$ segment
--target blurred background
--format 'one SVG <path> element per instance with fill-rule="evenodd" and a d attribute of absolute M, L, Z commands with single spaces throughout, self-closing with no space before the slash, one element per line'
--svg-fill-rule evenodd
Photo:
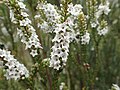
<path fill-rule="evenodd" d="M 62 72 L 59 77 L 59 83 L 61 82 L 65 82 L 68 89 L 73 90 L 106 90 L 110 89 L 112 84 L 114 83 L 119 85 L 120 87 L 120 0 L 109 0 L 110 2 L 110 7 L 111 11 L 108 17 L 106 18 L 108 19 L 109 33 L 104 37 L 102 39 L 100 43 L 99 50 L 99 66 L 96 61 L 95 59 L 94 61 L 94 53 L 96 53 L 92 50 L 92 46 L 89 45 L 87 49 L 87 54 L 88 56 L 86 61 L 81 60 L 80 56 L 81 52 L 81 48 L 79 48 L 79 45 L 73 44 L 71 44 L 70 53 L 66 68 Z M 31 70 L 32 64 L 35 62 L 31 61 L 34 59 L 30 56 L 28 51 L 24 49 L 25 47 L 20 41 L 18 36 L 16 34 L 16 26 L 10 21 L 9 12 L 8 8 L 5 5 L 1 0 L 0 2 L 0 44 L 4 44 L 5 47 L 12 51 L 12 54 L 16 56 L 14 57 L 16 58 L 28 68 L 28 70 Z M 44 49 L 44 53 L 46 54 L 46 58 L 49 57 L 50 53 L 51 42 L 51 38 L 49 38 L 49 35 L 47 35 L 41 31 L 40 32 L 38 28 L 36 28 L 36 22 L 34 19 L 34 15 L 36 14 L 36 10 L 37 0 L 25 0 L 25 3 L 30 11 L 29 10 L 30 19 L 32 20 L 33 24 L 38 31 L 38 35 L 40 34 L 42 42 L 42 45 Z M 24 88 L 23 84 L 19 83 L 19 81 L 9 80 L 5 79 L 3 69 L 0 69 L 0 90 L 26 90 L 26 88 Z M 46 0 L 49 2 L 58 6 L 60 6 L 60 1 L 58 0 Z M 36 85 L 34 86 L 41 88 L 37 90 L 50 90 L 48 89 L 42 89 L 41 83 L 42 82 L 36 81 Z M 85 0 L 73 0 L 73 3 L 81 3 L 84 7 Z M 41 75 L 45 75 L 44 71 L 39 72 Z M 83 65 L 83 62 L 88 63 L 90 64 L 88 65 Z M 44 58 L 41 54 L 41 56 L 40 60 L 44 59 Z M 44 83 L 47 83 L 47 80 L 45 79 Z M 86 70 L 89 66 L 90 68 L 91 69 L 87 70 Z M 47 77 L 43 77 L 43 79 L 45 78 Z"/>

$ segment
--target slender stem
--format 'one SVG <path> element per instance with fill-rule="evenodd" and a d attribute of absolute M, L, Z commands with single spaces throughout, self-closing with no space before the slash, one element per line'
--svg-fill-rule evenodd
<path fill-rule="evenodd" d="M 52 81 L 50 75 L 48 68 L 46 68 L 46 72 L 49 84 L 49 90 L 52 90 Z"/>

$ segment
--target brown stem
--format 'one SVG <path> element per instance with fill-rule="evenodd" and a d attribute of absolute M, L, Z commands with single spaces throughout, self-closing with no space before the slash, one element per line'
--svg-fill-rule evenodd
<path fill-rule="evenodd" d="M 48 68 L 46 68 L 46 72 L 49 84 L 49 90 L 52 90 L 52 81 L 50 75 Z"/>

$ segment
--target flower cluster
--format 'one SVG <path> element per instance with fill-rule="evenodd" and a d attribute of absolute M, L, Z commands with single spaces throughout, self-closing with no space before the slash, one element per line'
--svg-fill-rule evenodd
<path fill-rule="evenodd" d="M 69 13 L 72 15 L 68 18 L 70 18 L 68 24 L 70 23 L 70 25 L 68 26 L 72 27 L 71 32 L 72 30 L 73 36 L 72 37 L 76 40 L 78 41 L 81 40 L 81 44 L 89 44 L 90 39 L 90 35 L 87 30 L 86 18 L 82 10 L 83 7 L 79 4 L 77 4 L 73 6 L 73 5 L 71 2 L 68 6 L 68 10 L 67 8 L 68 13 Z M 76 38 L 78 35 L 79 37 L 81 33 L 81 38 Z M 75 22 L 78 21 L 80 25 L 77 25 L 79 24 Z M 82 29 L 80 31 L 76 29 Z M 81 31 L 83 32 L 80 32 Z"/>
<path fill-rule="evenodd" d="M 103 28 L 99 27 L 97 29 L 99 35 L 101 36 L 102 35 L 106 35 L 108 32 L 108 27 L 107 26 Z"/>
<path fill-rule="evenodd" d="M 104 13 L 106 15 L 108 15 L 110 11 L 109 6 L 109 2 L 106 0 L 105 4 L 102 3 L 100 4 L 96 13 L 96 17 L 98 18 Z"/>
<path fill-rule="evenodd" d="M 68 6 L 67 12 L 68 11 L 71 15 L 76 16 L 78 16 L 82 10 L 83 7 L 79 4 L 76 4 L 74 7 L 72 3 L 71 2 Z"/>
<path fill-rule="evenodd" d="M 105 21 L 104 19 L 99 22 L 99 26 L 97 28 L 98 35 L 101 35 L 99 36 L 103 35 L 103 36 L 107 34 L 108 32 L 108 26 L 107 21 Z"/>
<path fill-rule="evenodd" d="M 62 24 L 57 24 L 57 25 L 54 32 L 55 32 L 55 36 L 53 40 L 51 41 L 55 43 L 54 44 L 52 47 L 51 58 L 50 63 L 50 67 L 52 67 L 57 70 L 58 70 L 64 66 L 66 65 L 67 57 L 68 57 L 69 47 L 70 40 L 69 39 L 69 32 L 66 31 L 70 29 L 69 28 L 66 24 L 67 23 L 60 23 Z"/>
<path fill-rule="evenodd" d="M 88 32 L 84 32 L 86 33 L 82 36 L 81 37 L 81 41 L 82 43 L 80 44 L 89 44 L 90 38 L 90 34 Z"/>
<path fill-rule="evenodd" d="M 103 17 L 103 15 L 108 15 L 110 11 L 109 6 L 109 2 L 107 1 L 105 1 L 104 4 L 102 3 L 99 5 L 98 10 L 95 14 L 97 15 L 95 15 L 98 20 L 101 16 Z M 100 21 L 98 25 L 100 25 L 97 27 L 97 31 L 100 36 L 102 35 L 106 35 L 108 32 L 107 20 L 106 22 L 104 19 L 104 17 L 103 20 L 101 22 Z"/>
<path fill-rule="evenodd" d="M 4 50 L 5 49 L 0 49 L 0 58 L 2 58 L 4 64 L 3 64 L 5 68 L 5 72 L 6 72 L 4 76 L 8 79 L 15 79 L 15 80 L 19 79 L 23 79 L 29 77 L 29 72 L 26 67 L 22 64 L 21 64 L 16 60 L 18 59 L 15 59 L 13 55 L 11 55 L 10 51 Z"/>
<path fill-rule="evenodd" d="M 104 1 L 102 1 L 100 5 L 97 4 L 97 0 L 88 0 L 87 3 L 88 11 L 87 9 L 88 13 L 88 18 L 90 21 L 91 28 L 97 29 L 98 36 L 99 34 L 100 36 L 103 35 L 103 36 L 107 34 L 108 32 L 108 30 L 107 21 L 104 20 L 106 15 L 108 15 L 110 11 L 109 7 L 109 3 L 108 0 Z M 106 25 L 103 25 L 104 24 Z"/>
<path fill-rule="evenodd" d="M 90 34 L 87 29 L 86 17 L 82 11 L 79 15 L 79 22 L 78 29 L 80 25 L 80 31 L 81 37 L 80 41 L 81 39 L 81 44 L 85 45 L 88 44 L 89 44 L 90 40 Z"/>
<path fill-rule="evenodd" d="M 55 27 L 56 23 L 59 23 L 60 17 L 61 17 L 59 13 L 57 11 L 54 5 L 53 5 L 49 3 L 39 3 L 37 7 L 37 11 L 38 10 L 43 13 L 44 13 L 44 15 L 39 13 L 41 15 L 36 15 L 35 17 L 36 19 L 40 19 L 42 22 L 42 24 L 38 23 L 38 27 L 40 27 L 40 29 L 45 31 L 47 33 L 51 33 L 54 29 L 53 28 Z M 42 17 L 46 18 L 44 19 L 40 17 Z"/>
<path fill-rule="evenodd" d="M 109 5 L 107 1 L 106 4 L 107 5 L 100 4 L 98 7 L 96 0 L 90 1 L 92 0 L 89 0 L 87 4 L 90 5 L 90 12 L 88 12 L 88 16 L 83 13 L 82 9 L 83 7 L 79 4 L 74 5 L 71 3 L 66 5 L 68 6 L 64 8 L 64 4 L 61 4 L 60 10 L 55 6 L 51 4 L 46 2 L 44 3 L 39 3 L 37 7 L 37 10 L 40 10 L 39 15 L 36 15 L 35 18 L 38 19 L 39 19 L 40 23 L 38 23 L 38 27 L 39 26 L 41 30 L 43 30 L 48 33 L 55 33 L 55 36 L 53 40 L 51 41 L 55 44 L 52 47 L 51 57 L 50 62 L 50 67 L 54 67 L 53 68 L 58 70 L 64 66 L 66 65 L 67 58 L 69 50 L 69 46 L 70 42 L 74 41 L 75 39 L 78 43 L 78 41 L 82 42 L 80 43 L 84 45 L 87 44 L 89 44 L 90 40 L 90 34 L 88 30 L 87 19 L 89 19 L 92 28 L 96 28 L 99 35 L 105 35 L 108 31 L 108 29 L 106 21 L 99 21 L 100 16 L 105 13 L 106 16 L 110 11 L 109 7 L 107 6 Z M 105 11 L 105 8 L 104 10 L 102 9 L 106 7 L 107 7 Z M 96 7 L 92 8 L 92 5 Z M 65 17 L 63 13 L 67 13 L 65 15 Z M 63 10 L 66 9 L 65 11 Z M 105 12 L 106 11 L 108 12 Z"/>
<path fill-rule="evenodd" d="M 18 0 L 14 0 L 14 4 L 10 2 L 12 2 L 13 1 L 8 1 L 8 3 L 7 3 L 9 7 L 10 11 L 10 17 L 12 22 L 19 25 L 19 27 L 17 29 L 17 33 L 21 39 L 21 43 L 22 42 L 26 45 L 26 49 L 30 49 L 31 52 L 30 53 L 33 57 L 38 54 L 37 51 L 38 48 L 42 48 L 40 43 L 39 42 L 38 35 L 37 37 L 36 31 L 32 25 L 31 24 L 31 20 L 27 17 L 29 16 L 26 12 L 26 5 L 22 2 Z"/>
<path fill-rule="evenodd" d="M 95 15 L 94 14 L 97 10 L 97 0 L 86 0 L 86 4 L 87 8 L 86 6 L 87 10 L 87 14 L 89 17 L 89 19 L 94 19 Z"/>
<path fill-rule="evenodd" d="M 55 6 L 49 3 L 45 4 L 43 4 L 41 8 L 44 12 L 45 16 L 46 15 L 48 23 L 49 22 L 55 23 L 59 21 L 60 17 L 60 16 L 55 8 Z"/>
<path fill-rule="evenodd" d="M 38 13 L 41 15 L 36 15 L 35 18 L 40 21 L 42 21 L 42 23 L 40 22 L 39 21 L 38 26 L 40 26 L 40 29 L 45 31 L 46 32 L 55 33 L 55 36 L 53 40 L 51 41 L 55 44 L 52 47 L 52 49 L 50 61 L 50 67 L 52 67 L 57 70 L 62 69 L 66 64 L 68 56 L 69 48 L 69 44 L 74 40 L 76 40 L 76 36 L 81 34 L 80 33 L 79 30 L 75 30 L 80 27 L 78 26 L 79 25 L 75 22 L 79 20 L 79 16 L 82 15 L 83 17 L 82 6 L 80 4 L 74 5 L 72 3 L 68 4 L 67 13 L 65 14 L 70 15 L 65 19 L 63 15 L 62 17 L 63 6 L 61 4 L 61 9 L 59 10 L 53 5 L 49 3 L 39 3 L 37 7 L 37 10 L 41 11 Z M 82 37 L 81 35 L 81 40 L 82 44 L 88 44 L 90 39 L 90 37 L 88 31 L 86 29 L 86 22 L 84 22 L 84 23 L 83 27 L 85 28 L 83 32 L 84 33 Z M 81 18 L 81 22 L 85 21 L 84 19 Z M 83 18 L 85 18 L 84 16 Z M 64 18 L 65 20 L 63 20 Z M 41 18 L 42 17 L 44 18 Z"/>
<path fill-rule="evenodd" d="M 90 24 L 92 28 L 96 28 L 99 23 L 98 22 L 97 18 L 96 17 L 96 13 L 98 10 L 97 11 L 98 7 L 97 0 L 87 0 L 86 2 L 87 8 L 87 12 L 88 18 L 86 19 L 90 20 Z"/>
<path fill-rule="evenodd" d="M 59 90 L 64 90 L 65 86 L 65 83 L 63 82 L 62 81 L 59 87 Z"/>

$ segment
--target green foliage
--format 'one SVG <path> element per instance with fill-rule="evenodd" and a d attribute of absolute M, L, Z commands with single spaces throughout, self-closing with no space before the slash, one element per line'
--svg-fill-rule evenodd
<path fill-rule="evenodd" d="M 50 49 L 52 45 L 51 41 L 52 39 L 49 34 L 47 35 L 41 31 L 37 28 L 37 23 L 34 18 L 33 18 L 36 13 L 36 10 L 37 0 L 25 0 L 25 2 L 30 11 L 29 10 L 30 18 L 31 18 L 40 39 L 41 39 L 41 43 L 43 47 L 43 51 L 40 51 L 41 56 L 40 57 L 36 57 L 33 59 L 29 54 L 27 50 L 24 50 L 25 46 L 19 41 L 15 41 L 14 39 L 16 32 L 16 26 L 13 25 L 10 20 L 8 8 L 2 3 L 0 3 L 0 42 L 1 42 L 9 48 L 15 56 L 17 58 L 22 61 L 19 61 L 23 63 L 24 63 L 31 72 L 31 77 L 25 80 L 17 81 L 11 80 L 7 80 L 3 77 L 4 73 L 0 68 L 0 90 L 25 90 L 29 88 L 32 90 L 58 90 L 59 86 L 61 82 L 65 82 L 66 84 L 65 89 L 63 90 L 106 90 L 110 89 L 112 84 L 116 82 L 119 86 L 120 84 L 120 32 L 120 4 L 120 0 L 111 1 L 111 5 L 110 3 L 111 10 L 110 15 L 106 18 L 108 21 L 108 25 L 110 30 L 108 34 L 102 38 L 98 36 L 93 36 L 95 35 L 94 30 L 92 31 L 93 35 L 92 37 L 96 39 L 95 43 L 93 38 L 89 45 L 85 46 L 78 44 L 74 43 L 70 44 L 71 48 L 70 49 L 67 65 L 63 70 L 55 71 L 48 67 L 48 63 L 47 61 L 43 62 L 43 60 L 47 58 L 48 60 L 50 53 Z M 49 0 L 47 1 L 57 5 L 58 6 L 60 6 L 60 0 Z M 73 0 L 74 3 L 79 3 L 84 4 L 86 0 Z M 66 12 L 68 11 L 64 11 L 63 15 L 67 18 Z M 3 27 L 5 27 L 7 31 L 7 35 L 4 31 Z M 68 4 L 70 0 L 64 0 L 68 3 L 62 3 L 64 4 Z M 14 0 L 11 0 L 12 4 Z M 105 22 L 103 20 L 104 24 L 105 26 Z M 66 10 L 64 6 L 64 10 Z"/>

